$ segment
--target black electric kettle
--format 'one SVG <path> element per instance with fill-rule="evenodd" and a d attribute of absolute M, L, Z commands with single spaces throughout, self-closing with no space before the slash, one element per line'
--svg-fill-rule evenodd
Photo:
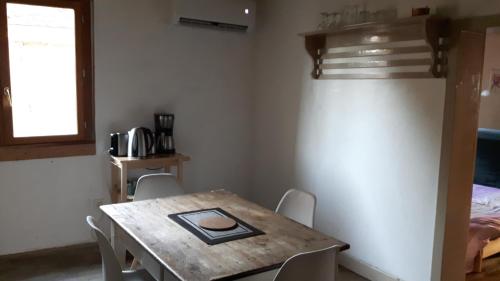
<path fill-rule="evenodd" d="M 146 128 L 140 127 L 131 129 L 128 133 L 128 157 L 146 157 L 147 155 L 152 153 L 154 144 L 154 137 L 152 131 Z"/>

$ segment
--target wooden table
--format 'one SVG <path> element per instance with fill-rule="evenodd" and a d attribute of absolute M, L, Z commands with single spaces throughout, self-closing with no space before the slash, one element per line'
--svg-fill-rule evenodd
<path fill-rule="evenodd" d="M 156 155 L 143 158 L 121 157 L 110 156 L 110 160 L 112 169 L 112 181 L 111 198 L 113 203 L 123 202 L 127 202 L 127 182 L 128 170 L 133 169 L 158 168 L 163 168 L 166 173 L 170 173 L 171 167 L 176 167 L 176 174 L 177 180 L 180 184 L 183 179 L 183 163 L 190 160 L 191 158 L 182 154 L 175 154 L 173 155 Z"/>
<path fill-rule="evenodd" d="M 279 268 L 287 259 L 298 253 L 316 250 L 339 244 L 342 251 L 349 248 L 348 244 L 332 238 L 241 198 L 227 191 L 220 190 L 211 192 L 193 194 L 152 200 L 101 206 L 102 211 L 112 220 L 112 243 L 121 261 L 124 261 L 124 251 L 121 247 L 122 242 L 133 255 L 144 253 L 139 259 L 146 260 L 143 264 L 148 264 L 148 271 L 158 280 L 163 280 L 165 274 L 173 276 L 178 280 L 187 281 L 230 280 L 241 280 Z M 208 245 L 170 219 L 168 214 L 214 208 L 221 208 L 266 233 L 264 235 L 228 242 L 212 246 Z"/>

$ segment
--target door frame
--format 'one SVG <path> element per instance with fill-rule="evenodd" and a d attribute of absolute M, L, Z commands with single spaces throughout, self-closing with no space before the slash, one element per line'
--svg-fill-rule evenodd
<path fill-rule="evenodd" d="M 458 91 L 457 88 L 461 86 L 458 75 L 463 70 L 459 68 L 464 66 L 460 62 L 458 56 L 460 35 L 462 31 L 468 31 L 476 33 L 486 34 L 486 30 L 490 27 L 500 26 L 500 15 L 452 20 L 450 27 L 449 55 L 444 117 L 442 146 L 435 230 L 435 238 L 431 280 L 454 281 L 465 281 L 465 262 L 471 203 L 472 187 L 472 181 L 474 174 L 474 164 L 476 153 L 477 134 L 480 97 L 477 92 Z M 484 60 L 484 40 L 481 46 Z"/>

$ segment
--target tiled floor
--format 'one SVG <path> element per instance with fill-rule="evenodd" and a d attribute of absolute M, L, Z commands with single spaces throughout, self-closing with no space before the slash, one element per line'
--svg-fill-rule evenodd
<path fill-rule="evenodd" d="M 495 256 L 495 257 L 488 259 L 484 261 L 484 269 L 482 273 L 470 274 L 467 277 L 467 281 L 499 281 L 500 279 L 500 255 Z"/>
<path fill-rule="evenodd" d="M 45 254 L 35 258 L 18 258 L 8 261 L 0 259 L 0 281 L 98 281 L 102 280 L 100 258 L 96 247 L 87 247 L 74 251 L 69 252 L 63 251 L 56 253 Z M 341 268 L 339 275 L 339 281 L 368 281 L 347 270 Z"/>

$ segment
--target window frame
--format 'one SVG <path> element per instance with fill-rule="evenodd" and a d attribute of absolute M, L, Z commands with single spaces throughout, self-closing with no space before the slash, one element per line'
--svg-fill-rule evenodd
<path fill-rule="evenodd" d="M 0 161 L 57 157 L 95 154 L 95 131 L 94 108 L 94 83 L 93 52 L 92 19 L 91 14 L 92 0 L 0 0 L 0 34 L 5 34 L 0 37 L 0 61 L 5 62 L 0 65 L 0 88 L 1 92 L 0 105 Z M 73 9 L 75 13 L 75 36 L 77 100 L 78 135 L 56 136 L 43 136 L 14 138 L 13 131 L 12 108 L 7 96 L 3 92 L 5 87 L 10 87 L 10 75 L 9 52 L 7 26 L 7 3 L 25 4 L 32 5 Z"/>

